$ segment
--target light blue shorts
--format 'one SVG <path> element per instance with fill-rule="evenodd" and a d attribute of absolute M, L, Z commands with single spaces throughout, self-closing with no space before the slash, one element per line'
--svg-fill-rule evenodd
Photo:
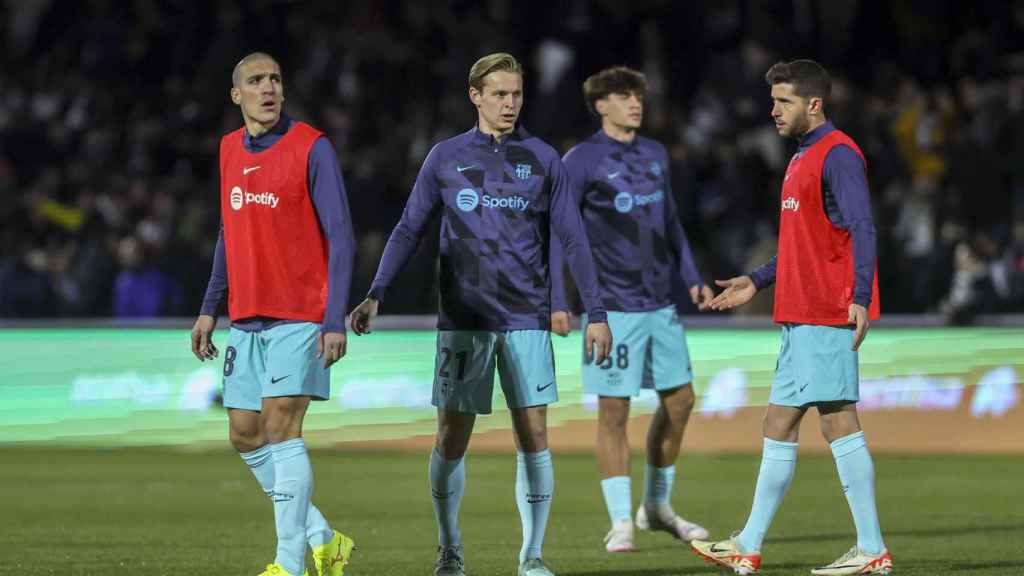
<path fill-rule="evenodd" d="M 684 331 L 674 305 L 646 312 L 630 312 L 608 311 L 608 320 L 613 338 L 612 355 L 599 365 L 587 361 L 587 350 L 583 351 L 582 379 L 585 392 L 610 397 L 624 397 L 637 396 L 642 388 L 661 390 L 670 390 L 690 383 L 694 379 Z M 583 314 L 582 327 L 587 325 L 587 317 Z"/>
<path fill-rule="evenodd" d="M 800 407 L 819 403 L 843 401 L 855 402 L 859 400 L 858 354 L 852 350 L 854 331 L 852 327 L 840 327 L 798 324 L 784 324 L 782 328 L 782 343 L 769 399 L 769 403 L 783 406 Z"/>
<path fill-rule="evenodd" d="M 557 399 L 554 370 L 553 351 L 549 332 L 545 330 L 521 330 L 501 332 L 438 330 L 432 404 L 440 408 L 466 413 L 491 414 L 495 367 L 509 408 L 520 408 L 554 403 Z"/>
<path fill-rule="evenodd" d="M 260 331 L 248 332 L 232 328 L 229 333 L 228 346 L 224 355 L 224 407 L 261 411 L 262 398 L 290 396 L 309 396 L 315 400 L 327 400 L 330 395 L 330 370 L 323 368 L 323 360 L 316 358 L 317 337 L 321 328 L 319 324 L 307 322 L 291 322 L 280 324 Z"/>

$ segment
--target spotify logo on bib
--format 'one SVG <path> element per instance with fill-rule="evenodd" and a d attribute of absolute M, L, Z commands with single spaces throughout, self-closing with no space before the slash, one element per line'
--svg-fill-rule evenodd
<path fill-rule="evenodd" d="M 231 207 L 236 211 L 242 208 L 244 199 L 242 190 L 239 186 L 234 186 L 231 191 L 229 198 Z"/>

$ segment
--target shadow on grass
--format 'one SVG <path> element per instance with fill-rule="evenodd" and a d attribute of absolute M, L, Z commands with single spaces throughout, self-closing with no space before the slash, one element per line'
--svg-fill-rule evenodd
<path fill-rule="evenodd" d="M 951 565 L 948 569 L 956 572 L 989 569 L 1001 569 L 1024 568 L 1024 561 L 998 561 L 996 562 L 960 563 Z M 1024 572 L 1015 570 L 1013 573 L 1019 573 Z"/>
<path fill-rule="evenodd" d="M 1001 525 L 990 525 L 970 526 L 916 530 L 906 530 L 884 531 L 882 536 L 889 537 L 903 536 L 920 537 L 933 537 L 993 533 L 1020 532 L 1024 531 L 1024 524 L 1003 524 Z M 764 539 L 768 543 L 821 542 L 839 540 L 855 540 L 856 534 L 852 532 L 818 534 L 814 535 L 802 535 L 775 537 Z"/>
<path fill-rule="evenodd" d="M 711 565 L 699 566 L 686 565 L 687 559 L 674 566 L 662 568 L 646 568 L 631 570 L 618 570 L 610 568 L 596 570 L 578 571 L 571 571 L 559 570 L 558 574 L 566 576 L 681 576 L 703 574 L 724 574 L 724 569 L 720 567 Z M 769 567 L 772 571 L 798 571 L 806 574 L 813 566 L 809 564 L 795 563 L 783 563 L 781 564 L 774 564 Z"/>

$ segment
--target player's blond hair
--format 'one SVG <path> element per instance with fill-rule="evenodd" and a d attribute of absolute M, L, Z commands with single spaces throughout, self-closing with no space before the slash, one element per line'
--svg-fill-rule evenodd
<path fill-rule="evenodd" d="M 522 67 L 518 60 L 510 54 L 502 52 L 487 55 L 481 58 L 474 63 L 469 72 L 469 86 L 483 93 L 484 81 L 485 77 L 492 72 L 503 71 L 522 75 L 523 72 Z"/>

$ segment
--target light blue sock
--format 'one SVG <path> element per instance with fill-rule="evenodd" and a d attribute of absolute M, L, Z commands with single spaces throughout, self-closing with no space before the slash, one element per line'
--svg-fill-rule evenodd
<path fill-rule="evenodd" d="M 465 473 L 464 458 L 449 460 L 443 459 L 434 448 L 431 454 L 429 465 L 429 476 L 435 513 L 439 531 L 439 545 L 444 547 L 461 545 L 461 535 L 458 522 L 459 509 L 465 488 Z"/>
<path fill-rule="evenodd" d="M 675 466 L 659 467 L 655 467 L 648 463 L 645 468 L 645 490 L 644 501 L 659 507 L 669 505 L 675 473 Z"/>
<path fill-rule="evenodd" d="M 264 445 L 256 450 L 239 454 L 250 468 L 266 495 L 273 501 L 273 493 L 275 481 L 274 467 L 271 449 L 269 445 Z M 319 510 L 311 502 L 307 512 L 306 529 L 306 536 L 308 544 L 311 548 L 327 544 L 333 537 L 333 530 Z"/>
<path fill-rule="evenodd" d="M 765 534 L 789 486 L 795 470 L 797 455 L 798 443 L 776 441 L 765 437 L 764 442 L 761 466 L 756 486 L 753 505 L 745 527 L 736 539 L 745 552 L 756 552 L 760 550 Z"/>
<path fill-rule="evenodd" d="M 628 476 L 618 476 L 609 478 L 602 479 L 600 483 L 610 520 L 613 525 L 618 522 L 623 521 L 630 521 L 632 517 L 631 498 L 631 478 Z"/>
<path fill-rule="evenodd" d="M 283 567 L 286 571 L 294 576 L 298 576 L 304 573 L 306 523 L 313 487 L 312 468 L 303 438 L 297 438 L 270 445 L 273 456 L 275 479 L 273 494 L 276 530 L 278 542 L 275 562 Z"/>
<path fill-rule="evenodd" d="M 875 495 L 875 483 L 873 461 L 867 447 L 863 431 L 839 438 L 830 444 L 835 459 L 839 477 L 851 511 L 857 532 L 857 546 L 863 550 L 872 554 L 879 554 L 885 547 L 883 542 L 877 513 Z"/>
<path fill-rule="evenodd" d="M 554 488 L 554 479 L 551 455 L 548 450 L 532 453 L 517 452 L 516 500 L 523 527 L 523 543 L 519 556 L 520 564 L 531 558 L 541 558 L 543 542 Z"/>

